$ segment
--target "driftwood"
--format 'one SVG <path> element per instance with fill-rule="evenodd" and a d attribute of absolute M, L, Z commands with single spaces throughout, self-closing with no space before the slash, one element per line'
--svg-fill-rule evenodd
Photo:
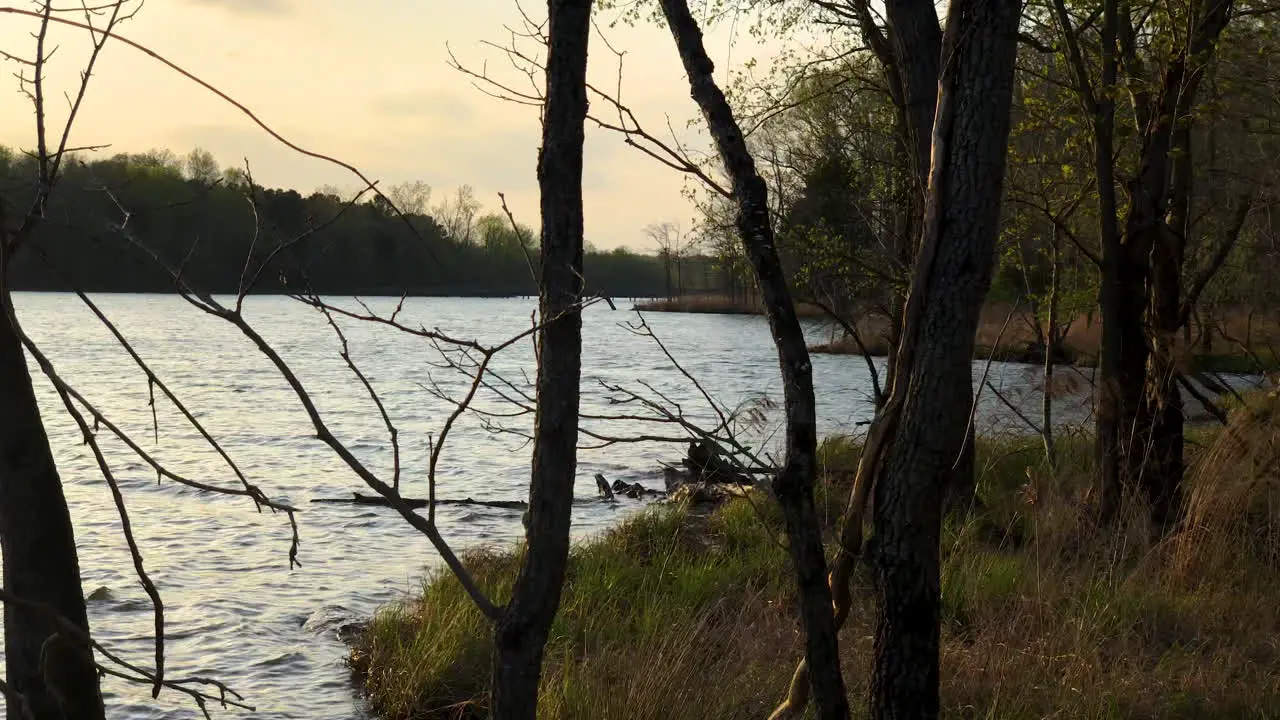
<path fill-rule="evenodd" d="M 722 499 L 727 494 L 714 491 L 710 486 L 721 485 L 753 485 L 751 478 L 740 470 L 737 465 L 723 456 L 715 446 L 705 440 L 690 443 L 685 457 L 681 462 L 682 468 L 663 464 L 665 490 L 649 489 L 640 484 L 616 480 L 610 483 L 601 472 L 594 475 L 601 500 L 612 502 L 621 496 L 633 499 L 672 495 L 682 488 L 689 488 L 680 493 L 681 499 L 693 499 L 698 502 Z M 453 505 L 476 506 L 515 510 L 527 510 L 528 504 L 523 501 L 482 501 L 468 497 L 460 499 L 436 499 L 437 506 Z M 389 507 L 391 502 L 382 497 L 353 492 L 351 498 L 314 498 L 311 503 L 350 504 Z M 428 508 L 429 500 L 405 497 L 403 501 L 410 510 Z"/>
<path fill-rule="evenodd" d="M 636 499 L 652 495 L 664 495 L 667 493 L 660 491 L 647 489 L 638 482 L 630 484 L 620 480 L 615 480 L 611 487 L 612 492 L 617 495 L 624 495 L 629 498 Z M 599 474 L 598 478 L 603 480 L 603 476 Z"/>
<path fill-rule="evenodd" d="M 522 510 L 527 509 L 527 503 L 523 501 L 486 501 L 476 500 L 469 497 L 461 499 L 436 499 L 435 504 L 439 506 L 444 505 L 460 505 L 492 507 L 502 509 Z M 366 495 L 353 491 L 353 498 L 316 498 L 311 500 L 312 503 L 333 503 L 381 506 L 386 507 L 391 505 L 384 497 Z M 429 501 L 424 499 L 403 498 L 405 505 L 412 509 L 421 509 L 428 507 Z"/>
<path fill-rule="evenodd" d="M 675 468 L 668 468 L 663 471 L 669 490 L 674 485 L 692 482 L 700 482 L 716 484 L 728 484 L 749 485 L 753 484 L 752 479 L 742 472 L 739 466 L 723 456 L 717 447 L 704 440 L 689 445 L 686 457 L 681 461 L 687 477 L 679 478 L 679 471 L 671 472 Z"/>
<path fill-rule="evenodd" d="M 597 472 L 594 476 L 599 491 L 602 498 L 609 501 L 613 501 L 616 499 L 614 492 L 603 474 Z"/>

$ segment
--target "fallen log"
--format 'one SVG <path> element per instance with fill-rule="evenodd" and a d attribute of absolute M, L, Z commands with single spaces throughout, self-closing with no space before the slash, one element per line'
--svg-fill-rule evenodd
<path fill-rule="evenodd" d="M 527 503 L 523 501 L 489 501 L 475 500 L 468 497 L 461 499 L 438 499 L 434 501 L 437 506 L 456 505 L 489 507 L 502 509 L 521 510 L 527 509 Z M 311 503 L 329 503 L 367 505 L 388 507 L 392 504 L 387 499 L 380 496 L 371 496 L 353 492 L 353 498 L 312 498 Z M 426 508 L 429 504 L 429 500 L 412 498 L 402 498 L 403 502 L 411 509 L 419 509 Z"/>
<path fill-rule="evenodd" d="M 634 483 L 627 483 L 621 480 L 615 480 L 611 487 L 613 493 L 619 495 L 624 495 L 629 498 L 636 499 L 651 495 L 666 495 L 665 491 L 652 490 L 646 488 L 638 482 Z M 604 480 L 602 474 L 599 480 Z"/>

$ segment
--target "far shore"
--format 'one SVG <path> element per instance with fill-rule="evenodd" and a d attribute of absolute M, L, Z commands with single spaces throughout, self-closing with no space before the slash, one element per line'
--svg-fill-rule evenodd
<path fill-rule="evenodd" d="M 644 312 L 750 315 L 764 315 L 763 306 L 758 300 L 732 297 L 724 295 L 681 295 L 669 298 L 657 298 L 635 303 L 632 309 Z M 828 317 L 820 307 L 800 302 L 797 306 L 798 317 L 809 319 L 822 319 Z"/>
<path fill-rule="evenodd" d="M 1182 363 L 1188 371 L 1251 374 L 1280 371 L 1280 325 L 1251 323 L 1247 318 L 1236 313 L 1226 313 L 1212 333 L 1208 346 L 1200 342 L 1181 347 Z M 1044 364 L 1045 345 L 1037 331 L 1031 314 L 1008 303 L 994 302 L 984 306 L 975 338 L 975 358 L 1010 362 Z M 763 315 L 763 306 L 757 301 L 718 295 L 687 295 L 636 303 L 635 310 L 653 312 Z M 814 354 L 888 356 L 888 322 L 878 317 L 865 317 L 856 323 L 862 345 L 833 324 L 831 340 L 810 345 L 809 351 Z M 1073 320 L 1065 336 L 1055 351 L 1056 364 L 1095 368 L 1101 341 L 1101 323 L 1098 317 L 1079 316 Z M 802 303 L 797 306 L 798 316 L 808 319 L 830 319 L 820 307 Z M 1193 327 L 1193 337 L 1200 337 L 1199 328 Z"/>

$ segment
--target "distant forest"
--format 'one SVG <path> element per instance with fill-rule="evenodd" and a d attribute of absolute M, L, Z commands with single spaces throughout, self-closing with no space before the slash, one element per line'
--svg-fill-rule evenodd
<path fill-rule="evenodd" d="M 485 213 L 467 185 L 433 207 L 430 188 L 419 181 L 382 189 L 405 215 L 400 217 L 383 197 L 368 192 L 355 203 L 332 187 L 305 196 L 294 190 L 261 188 L 241 168 L 222 169 L 208 151 L 196 150 L 183 158 L 166 149 L 97 159 L 83 153 L 68 162 L 59 190 L 45 210 L 46 219 L 30 240 L 35 251 L 16 255 L 10 277 L 14 290 L 121 292 L 174 292 L 173 279 L 151 253 L 203 291 L 234 294 L 253 274 L 252 293 L 280 294 L 311 289 L 321 294 L 511 296 L 538 293 L 532 272 L 538 263 L 537 232 L 527 227 L 514 227 L 505 214 Z M 661 257 L 622 249 L 586 252 L 584 274 L 588 292 L 618 297 L 653 297 L 670 294 L 670 266 Z M 36 169 L 30 157 L 0 146 L 0 196 L 6 216 L 18 217 L 27 209 Z M 270 259 L 261 274 L 252 271 Z"/>

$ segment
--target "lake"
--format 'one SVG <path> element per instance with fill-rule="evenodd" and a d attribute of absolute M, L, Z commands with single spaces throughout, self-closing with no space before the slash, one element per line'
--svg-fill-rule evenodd
<path fill-rule="evenodd" d="M 176 296 L 103 295 L 96 300 L 143 356 L 269 496 L 299 506 L 302 568 L 289 569 L 290 532 L 284 516 L 256 512 L 248 499 L 204 494 L 157 478 L 120 443 L 103 440 L 122 486 L 146 566 L 166 601 L 169 676 L 198 674 L 222 679 L 259 709 L 240 716 L 334 720 L 361 717 L 334 627 L 411 593 L 437 559 L 427 540 L 387 509 L 310 503 L 364 489 L 361 482 L 315 437 L 298 401 L 268 362 L 233 326 L 200 313 Z M 21 322 L 62 374 L 94 404 L 174 470 L 205 482 L 234 486 L 236 479 L 157 391 L 157 441 L 145 377 L 74 295 L 21 293 L 15 299 Z M 36 377 L 42 408 L 75 523 L 86 594 L 106 587 L 106 599 L 90 603 L 91 628 L 98 640 L 139 664 L 151 666 L 151 608 L 135 577 L 109 492 L 76 428 L 41 375 Z M 392 460 L 386 430 L 375 407 L 339 356 L 340 344 L 320 313 L 284 297 L 253 297 L 246 302 L 246 315 L 295 369 L 336 433 L 364 462 L 390 479 Z M 430 392 L 462 393 L 468 380 L 440 365 L 440 355 L 424 340 L 368 323 L 343 322 L 353 357 L 379 391 L 400 432 L 404 494 L 423 498 L 429 445 L 453 407 Z M 652 313 L 646 317 L 669 351 L 727 407 L 782 400 L 776 356 L 763 317 Z M 583 412 L 613 413 L 601 382 L 664 395 L 696 419 L 713 417 L 699 393 L 668 361 L 653 341 L 622 326 L 636 314 L 597 304 L 584 317 Z M 518 432 L 495 433 L 477 417 L 465 416 L 449 437 L 439 469 L 439 497 L 518 500 L 527 495 L 529 447 Z M 660 461 L 676 462 L 684 447 L 658 443 L 622 443 L 580 454 L 573 525 L 578 539 L 600 532 L 640 505 L 595 503 L 594 473 L 661 488 Z M 424 298 L 406 300 L 402 319 L 486 342 L 498 341 L 530 327 L 533 299 Z M 859 356 L 814 356 L 820 434 L 856 431 L 871 415 L 869 370 Z M 440 507 L 437 523 L 455 548 L 514 541 L 521 533 L 520 512 L 480 507 Z M 153 701 L 148 690 L 105 680 L 110 718 L 199 718 L 186 696 L 167 690 Z M 1033 413 L 1040 399 L 1031 389 L 1036 368 L 995 363 L 990 378 Z M 500 356 L 495 366 L 517 386 L 534 375 L 532 350 L 527 342 Z M 1015 430 L 1020 422 L 988 393 L 978 405 L 978 428 L 989 433 Z M 758 450 L 777 446 L 780 410 L 749 433 Z M 1088 407 L 1076 395 L 1059 412 L 1068 420 L 1082 420 Z M 633 422 L 607 428 L 612 434 L 631 435 L 654 430 Z M 532 421 L 526 416 L 503 420 L 509 430 L 527 431 Z M 375 310 L 391 312 L 395 299 L 368 300 Z M 500 413 L 503 405 L 488 396 L 481 406 Z M 815 323 L 807 329 L 816 341 L 827 332 Z M 349 298 L 335 303 L 359 309 Z M 977 378 L 987 363 L 974 363 Z"/>

